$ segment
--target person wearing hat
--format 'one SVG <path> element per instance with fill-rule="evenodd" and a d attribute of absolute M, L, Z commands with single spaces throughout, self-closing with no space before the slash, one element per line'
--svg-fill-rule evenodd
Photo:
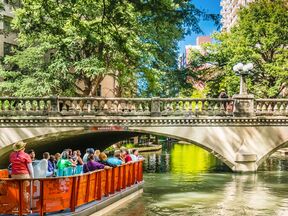
<path fill-rule="evenodd" d="M 30 157 L 27 153 L 24 152 L 26 144 L 26 143 L 23 142 L 21 141 L 14 144 L 13 147 L 14 153 L 13 151 L 10 155 L 10 163 L 12 164 L 12 168 L 11 177 L 15 179 L 19 179 L 34 178 L 34 174 L 33 170 L 32 161 Z"/>

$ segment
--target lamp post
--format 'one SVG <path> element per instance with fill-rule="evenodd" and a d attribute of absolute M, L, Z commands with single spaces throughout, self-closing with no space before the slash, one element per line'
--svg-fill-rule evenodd
<path fill-rule="evenodd" d="M 251 73 L 253 69 L 253 64 L 249 63 L 245 65 L 241 63 L 237 63 L 233 68 L 233 71 L 235 71 L 236 75 L 240 76 L 240 91 L 238 95 L 234 95 L 233 97 L 234 101 L 234 106 L 233 110 L 234 116 L 240 116 L 238 117 L 249 116 L 253 116 L 255 115 L 254 110 L 254 95 L 250 94 L 248 94 L 247 88 L 246 79 L 245 79 L 247 75 L 251 74 Z"/>
<path fill-rule="evenodd" d="M 245 79 L 247 75 L 251 74 L 251 73 L 253 69 L 253 64 L 251 63 L 249 63 L 245 65 L 242 64 L 244 63 L 238 63 L 233 67 L 233 71 L 237 74 L 236 75 L 240 76 L 240 90 L 239 94 L 242 95 L 246 95 L 248 94 L 247 89 L 246 79 Z"/>

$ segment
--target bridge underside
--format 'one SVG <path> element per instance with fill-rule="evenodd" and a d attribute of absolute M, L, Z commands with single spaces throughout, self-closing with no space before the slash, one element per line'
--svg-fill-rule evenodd
<path fill-rule="evenodd" d="M 137 118 L 123 118 L 119 117 L 103 118 L 91 118 L 79 117 L 78 121 L 74 116 L 74 120 L 61 118 L 37 119 L 26 124 L 25 120 L 17 121 L 0 123 L 0 156 L 1 160 L 0 164 L 6 164 L 9 154 L 12 150 L 12 144 L 20 140 L 25 140 L 28 144 L 28 148 L 32 148 L 39 152 L 49 151 L 53 153 L 67 148 L 82 149 L 89 147 L 99 148 L 101 150 L 116 142 L 139 134 L 140 133 L 156 134 L 174 138 L 195 144 L 207 150 L 217 157 L 230 167 L 234 171 L 241 172 L 252 171 L 256 171 L 262 162 L 274 152 L 278 149 L 288 144 L 288 121 L 271 118 L 237 118 L 206 118 L 164 117 L 154 118 L 146 117 L 141 119 Z M 111 127 L 113 131 L 100 131 L 101 127 L 105 129 Z M 113 128 L 115 126 L 119 128 Z"/>
<path fill-rule="evenodd" d="M 79 128 L 76 130 L 71 131 L 70 127 L 70 131 L 60 132 L 51 134 L 47 134 L 34 137 L 31 137 L 27 139 L 21 139 L 27 142 L 26 150 L 31 149 L 35 150 L 37 158 L 41 158 L 44 152 L 50 152 L 51 154 L 60 153 L 65 149 L 72 149 L 74 150 L 79 149 L 84 154 L 86 149 L 90 147 L 101 150 L 101 151 L 105 149 L 113 144 L 131 137 L 134 137 L 141 134 L 136 132 L 122 131 L 91 132 L 82 128 Z M 8 145 L 0 149 L 0 169 L 8 166 L 9 160 L 9 156 L 12 150 L 12 145 Z M 27 129 L 16 128 L 18 129 L 11 129 L 10 132 L 14 131 L 16 133 Z M 2 129 L 0 129 L 0 140 L 2 140 Z"/>

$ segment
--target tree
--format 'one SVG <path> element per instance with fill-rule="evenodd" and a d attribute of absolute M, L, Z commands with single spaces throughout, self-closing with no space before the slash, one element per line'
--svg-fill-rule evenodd
<path fill-rule="evenodd" d="M 23 0 L 21 8 L 16 10 L 16 15 L 13 26 L 19 31 L 19 48 L 15 55 L 5 58 L 4 65 L 1 71 L 0 76 L 5 78 L 5 82 L 0 83 L 1 92 L 10 95 L 35 96 L 55 94 L 64 95 L 72 95 L 95 96 L 100 83 L 106 75 L 114 76 L 120 85 L 115 95 L 119 96 L 135 94 L 136 91 L 126 91 L 137 85 L 137 77 L 139 73 L 148 83 L 148 91 L 155 95 L 162 91 L 151 84 L 156 83 L 163 72 L 176 67 L 177 43 L 188 31 L 200 31 L 198 23 L 200 17 L 215 19 L 215 15 L 207 15 L 194 7 L 191 2 L 184 0 L 169 1 L 165 0 L 154 1 L 128 0 L 111 1 L 103 0 L 92 1 L 80 0 L 69 0 L 65 1 L 51 0 Z"/>
<path fill-rule="evenodd" d="M 259 97 L 277 97 L 279 93 L 281 84 L 288 81 L 288 50 L 287 46 L 288 42 L 288 6 L 286 0 L 257 0 L 249 4 L 247 8 L 242 8 L 239 13 L 239 19 L 237 25 L 231 29 L 231 32 L 216 33 L 214 37 L 218 42 L 215 44 L 205 45 L 206 55 L 202 56 L 202 64 L 209 61 L 213 66 L 202 70 L 200 78 L 204 77 L 208 87 L 213 91 L 212 95 L 216 96 L 221 88 L 227 88 L 230 95 L 232 95 L 239 92 L 239 79 L 231 69 L 237 63 L 241 62 L 245 63 L 252 62 L 254 65 L 253 75 L 248 78 L 248 83 L 249 91 Z M 195 56 L 191 60 L 193 65 Z"/>

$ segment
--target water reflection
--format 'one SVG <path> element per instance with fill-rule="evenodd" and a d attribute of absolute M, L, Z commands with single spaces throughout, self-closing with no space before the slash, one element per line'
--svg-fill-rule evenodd
<path fill-rule="evenodd" d="M 207 215 L 244 216 L 269 215 L 283 216 L 288 215 L 288 189 L 287 185 L 288 179 L 288 171 L 279 171 L 287 168 L 287 159 L 280 162 L 274 159 L 266 162 L 262 169 L 276 170 L 271 172 L 264 171 L 253 174 L 236 174 L 229 172 L 215 172 L 215 170 L 223 170 L 223 164 L 217 159 L 198 148 L 199 147 L 184 145 L 175 145 L 170 147 L 164 148 L 162 153 L 146 155 L 147 159 L 145 165 L 146 172 L 144 176 L 145 182 L 143 195 L 126 206 L 122 210 L 112 212 L 108 215 L 142 216 L 167 215 Z"/>
<path fill-rule="evenodd" d="M 145 171 L 151 173 L 159 173 L 168 172 L 176 174 L 179 173 L 183 173 L 187 174 L 192 173 L 206 172 L 223 171 L 230 171 L 229 167 L 227 166 L 214 156 L 205 150 L 197 146 L 190 144 L 174 144 L 172 145 L 168 144 L 164 145 L 162 151 L 157 152 L 153 153 L 144 153 L 143 155 L 146 159 L 144 166 L 145 166 Z"/>

